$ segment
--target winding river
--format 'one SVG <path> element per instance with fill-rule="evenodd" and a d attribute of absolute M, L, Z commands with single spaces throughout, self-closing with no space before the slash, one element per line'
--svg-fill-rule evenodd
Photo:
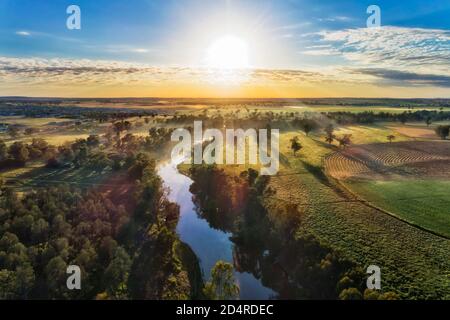
<path fill-rule="evenodd" d="M 177 227 L 177 231 L 181 240 L 190 246 L 200 260 L 200 266 L 207 280 L 211 269 L 219 259 L 233 264 L 233 244 L 230 239 L 231 234 L 212 228 L 206 220 L 202 219 L 197 215 L 189 188 L 193 181 L 188 177 L 180 173 L 177 168 L 177 165 L 182 162 L 182 159 L 163 163 L 158 166 L 158 173 L 163 180 L 165 186 L 170 188 L 169 199 L 180 206 L 180 218 Z M 261 281 L 249 273 L 234 272 L 237 283 L 240 288 L 240 299 L 268 299 L 276 295 L 274 291 L 262 285 Z"/>

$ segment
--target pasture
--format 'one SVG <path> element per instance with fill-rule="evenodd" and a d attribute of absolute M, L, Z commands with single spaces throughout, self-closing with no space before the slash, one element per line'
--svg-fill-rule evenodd
<path fill-rule="evenodd" d="M 424 179 L 425 180 L 413 179 L 415 180 L 386 181 L 380 180 L 362 181 L 352 180 L 345 183 L 348 187 L 364 199 L 370 202 L 396 216 L 410 223 L 444 236 L 450 239 L 450 181 L 446 180 Z"/>
<path fill-rule="evenodd" d="M 339 151 L 338 146 L 326 144 L 319 133 L 307 137 L 299 131 L 281 134 L 280 157 L 286 159 L 278 175 L 271 178 L 270 186 L 276 193 L 267 199 L 268 205 L 276 205 L 279 201 L 297 204 L 304 225 L 298 233 L 312 234 L 362 266 L 377 264 L 382 268 L 384 289 L 397 291 L 401 297 L 412 296 L 426 298 L 442 296 L 450 297 L 450 280 L 447 273 L 450 268 L 450 240 L 426 231 L 448 221 L 445 215 L 445 203 L 434 204 L 428 216 L 422 214 L 422 221 L 418 216 L 416 222 L 421 224 L 422 229 L 407 223 L 397 218 L 367 204 L 323 172 L 322 167 L 325 157 Z M 290 149 L 290 139 L 295 135 L 299 136 L 303 148 L 295 157 Z M 428 190 L 429 194 L 446 192 L 447 181 L 441 183 Z M 410 186 L 406 184 L 396 184 L 397 195 L 408 192 Z M 422 205 L 423 212 L 428 212 L 432 199 L 427 202 L 415 202 L 419 211 Z M 429 188 L 430 184 L 424 182 L 411 193 L 413 197 L 419 195 L 422 189 Z M 378 140 L 369 134 L 370 129 L 362 140 L 366 142 Z M 397 202 L 397 210 L 405 210 L 403 204 L 408 201 Z M 424 225 L 424 219 L 429 221 L 429 225 Z M 354 190 L 359 190 L 360 186 L 356 184 Z M 440 229 L 433 229 L 437 232 L 444 232 Z M 379 207 L 383 206 L 383 202 L 378 202 Z"/>

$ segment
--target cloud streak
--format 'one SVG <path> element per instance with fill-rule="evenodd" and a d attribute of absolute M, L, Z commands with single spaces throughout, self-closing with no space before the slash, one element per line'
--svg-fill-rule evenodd
<path fill-rule="evenodd" d="M 386 68 L 350 67 L 335 67 L 318 70 L 260 69 L 227 71 L 202 68 L 174 67 L 160 67 L 143 64 L 109 60 L 21 58 L 0 57 L 0 88 L 11 87 L 23 88 L 24 94 L 29 87 L 47 86 L 64 87 L 79 86 L 83 87 L 108 86 L 129 86 L 138 85 L 151 86 L 161 84 L 175 85 L 180 84 L 199 84 L 203 85 L 230 84 L 236 82 L 242 85 L 271 86 L 326 86 L 331 84 L 346 85 L 367 85 L 384 86 L 391 85 L 405 87 L 431 87 L 450 88 L 450 76 L 427 73 L 421 73 L 395 70 Z M 328 48 L 317 46 L 317 50 Z"/>
<path fill-rule="evenodd" d="M 352 72 L 356 74 L 361 74 L 373 76 L 377 78 L 382 80 L 382 84 L 386 85 L 409 86 L 433 86 L 446 88 L 450 88 L 450 76 L 443 75 L 427 74 L 423 74 L 410 72 L 406 72 L 384 69 L 368 68 L 366 69 L 353 70 Z"/>
<path fill-rule="evenodd" d="M 16 35 L 23 36 L 31 36 L 31 33 L 27 31 L 18 31 L 17 30 Z"/>

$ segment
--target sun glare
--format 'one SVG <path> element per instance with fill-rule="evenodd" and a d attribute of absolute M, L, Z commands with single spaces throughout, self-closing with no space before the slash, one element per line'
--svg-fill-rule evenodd
<path fill-rule="evenodd" d="M 247 43 L 243 40 L 235 36 L 228 35 L 221 38 L 212 43 L 210 47 L 208 48 L 206 56 L 206 62 L 207 66 L 211 68 L 224 69 L 241 69 L 249 67 L 249 52 Z"/>

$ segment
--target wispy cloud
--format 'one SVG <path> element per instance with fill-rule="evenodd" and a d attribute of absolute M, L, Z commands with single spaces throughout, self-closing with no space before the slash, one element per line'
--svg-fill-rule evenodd
<path fill-rule="evenodd" d="M 406 86 L 422 86 L 437 87 L 450 88 L 450 76 L 445 75 L 425 74 L 410 72 L 405 72 L 394 70 L 371 68 L 363 69 L 352 70 L 353 73 L 358 74 L 370 75 L 380 79 L 379 84 L 387 85 Z"/>
<path fill-rule="evenodd" d="M 31 36 L 31 33 L 27 31 L 18 31 L 17 30 L 16 35 L 23 36 Z"/>
<path fill-rule="evenodd" d="M 290 85 L 288 86 L 339 84 L 359 85 L 364 84 L 385 86 L 387 84 L 408 87 L 422 86 L 427 87 L 431 86 L 445 88 L 450 87 L 450 76 L 400 71 L 382 68 L 342 67 L 333 67 L 318 69 L 291 70 L 287 69 L 272 69 L 234 70 L 228 76 L 220 71 L 203 68 L 173 67 L 161 67 L 143 64 L 109 60 L 69 59 L 18 58 L 0 57 L 0 88 L 13 86 L 26 89 L 35 86 L 88 86 L 92 85 L 105 86 L 113 85 L 118 86 L 168 84 L 176 83 L 191 84 L 213 84 L 221 78 L 240 78 L 244 84 L 261 86 L 266 85 Z M 318 46 L 317 50 L 326 49 Z"/>
<path fill-rule="evenodd" d="M 311 22 L 310 22 L 304 21 L 306 22 L 302 22 L 296 23 L 280 26 L 274 29 L 275 30 L 282 30 L 286 31 L 289 30 L 295 30 L 303 28 L 311 25 Z"/>
<path fill-rule="evenodd" d="M 212 81 L 220 71 L 203 68 L 171 67 L 157 67 L 146 64 L 132 63 L 117 61 L 81 59 L 66 59 L 18 58 L 0 57 L 0 82 L 23 84 L 36 84 L 55 83 L 68 85 L 73 84 L 85 84 L 95 83 L 104 85 L 111 84 L 126 84 L 131 82 L 148 83 L 155 83 L 175 81 L 182 81 L 188 83 L 203 83 Z M 235 77 L 245 78 L 247 82 L 260 84 L 269 82 L 300 83 L 314 83 L 322 81 L 345 81 L 342 76 L 332 72 L 323 72 L 303 70 L 276 70 L 264 69 L 244 70 L 234 70 L 231 74 Z"/>
<path fill-rule="evenodd" d="M 353 19 L 349 17 L 345 16 L 337 16 L 333 17 L 321 18 L 316 19 L 321 22 L 334 22 L 338 21 L 339 22 L 343 22 L 352 21 Z"/>

